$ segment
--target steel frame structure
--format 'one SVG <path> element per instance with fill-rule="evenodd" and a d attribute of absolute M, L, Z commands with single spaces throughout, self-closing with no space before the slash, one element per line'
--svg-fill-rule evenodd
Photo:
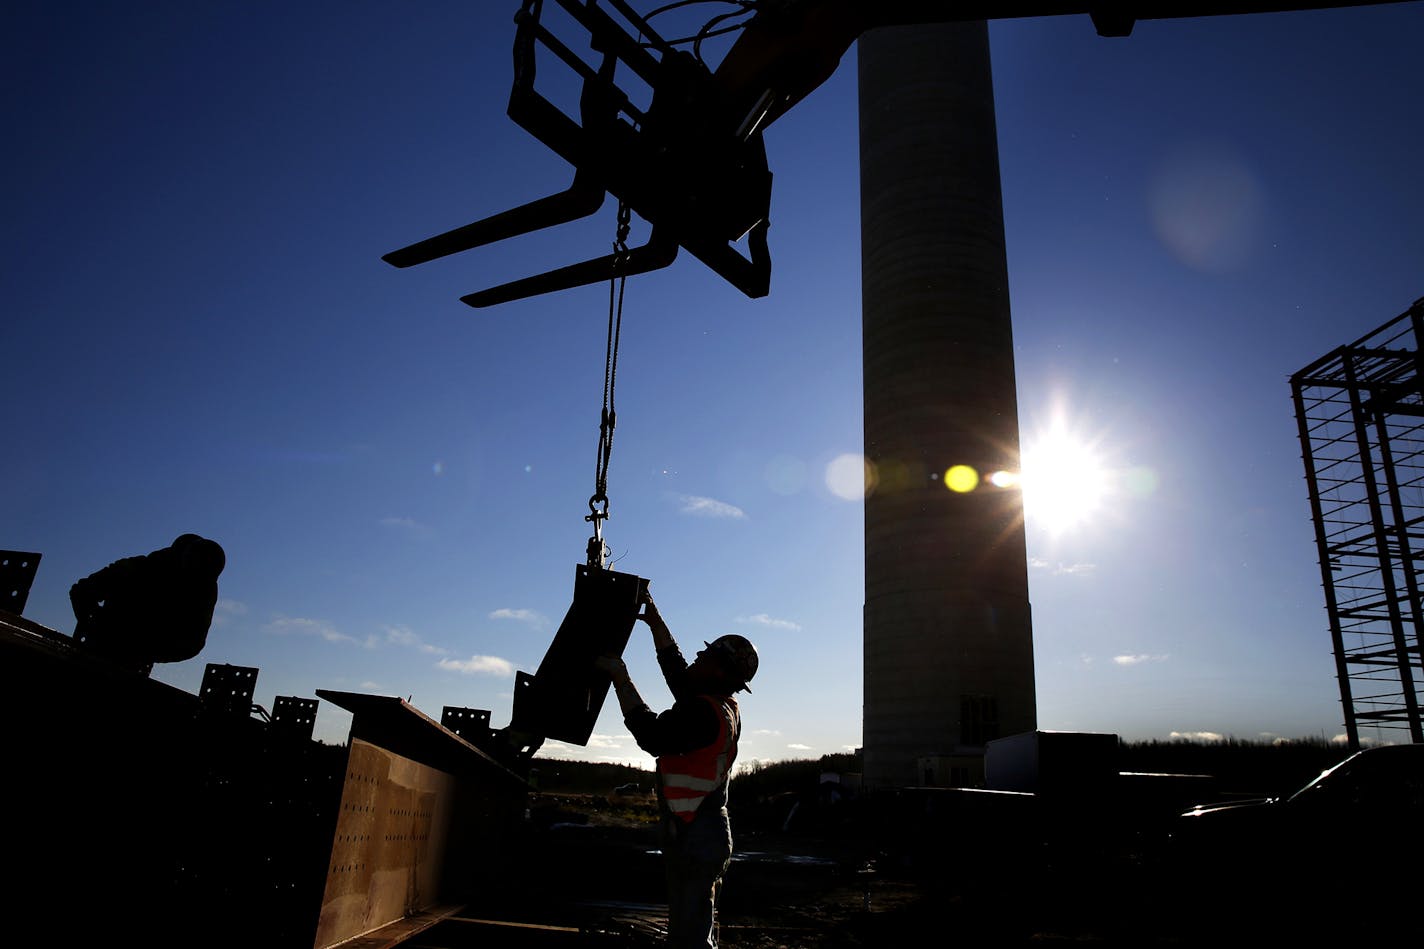
<path fill-rule="evenodd" d="M 1348 742 L 1352 750 L 1359 750 L 1361 726 L 1407 732 L 1409 742 L 1424 742 L 1421 720 L 1421 631 L 1424 627 L 1423 579 L 1424 571 L 1424 356 L 1418 348 L 1424 337 L 1424 301 L 1422 297 L 1403 313 L 1354 342 L 1336 349 L 1290 376 Z"/>

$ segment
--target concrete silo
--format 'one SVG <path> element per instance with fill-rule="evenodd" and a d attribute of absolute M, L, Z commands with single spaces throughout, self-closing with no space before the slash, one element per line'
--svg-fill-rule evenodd
<path fill-rule="evenodd" d="M 873 484 L 865 506 L 864 779 L 872 786 L 973 781 L 987 740 L 1036 728 L 1031 626 L 1021 493 L 988 482 L 991 472 L 1019 469 L 1018 423 L 1002 205 L 986 23 L 880 28 L 861 36 L 858 52 L 863 282 L 864 412 L 865 451 Z M 972 490 L 949 490 L 946 474 L 953 466 L 969 466 L 980 476 Z M 974 479 L 958 468 L 955 486 L 963 489 Z"/>

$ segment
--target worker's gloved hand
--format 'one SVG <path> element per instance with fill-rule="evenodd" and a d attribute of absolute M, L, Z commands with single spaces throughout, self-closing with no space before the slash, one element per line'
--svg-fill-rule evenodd
<path fill-rule="evenodd" d="M 674 644 L 669 630 L 649 592 L 645 588 L 640 598 L 643 609 L 637 618 L 646 622 L 652 632 L 655 647 L 660 650 Z"/>
<path fill-rule="evenodd" d="M 625 664 L 621 658 L 613 656 L 600 656 L 594 662 L 595 668 L 609 675 L 614 682 L 625 681 L 630 677 Z"/>
<path fill-rule="evenodd" d="M 643 620 L 653 627 L 665 625 L 658 609 L 649 592 L 645 589 L 640 598 L 642 609 L 637 618 Z"/>

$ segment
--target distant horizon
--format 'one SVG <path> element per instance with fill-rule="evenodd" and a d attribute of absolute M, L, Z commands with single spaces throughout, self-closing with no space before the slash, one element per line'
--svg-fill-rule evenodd
<path fill-rule="evenodd" d="M 1092 734 L 1114 734 L 1125 746 L 1165 745 L 1278 747 L 1296 745 L 1313 745 L 1323 747 L 1339 747 L 1348 754 L 1348 738 L 1343 732 L 1328 737 L 1324 731 L 1313 735 L 1280 736 L 1276 735 L 1239 736 L 1231 733 L 1196 732 L 1192 733 L 1173 732 L 1164 737 L 1130 738 L 1109 730 Z M 548 738 L 530 760 L 531 766 L 540 762 L 565 762 L 593 765 L 617 765 L 651 773 L 655 769 L 647 755 L 619 759 L 578 757 L 607 738 L 594 734 L 589 746 L 580 746 Z M 738 771 L 747 766 L 814 761 L 832 757 L 860 755 L 863 748 L 856 746 L 837 751 L 828 751 L 812 755 L 794 755 L 777 758 L 741 757 L 738 762 Z M 323 745 L 341 747 L 349 744 L 350 736 L 340 737 L 324 736 L 313 733 L 312 739 Z M 1399 741 L 1381 740 L 1371 736 L 1361 736 L 1361 748 L 1398 744 L 1410 744 L 1408 740 Z M 1036 728 L 1035 733 L 1076 733 L 1070 729 Z M 260 707 L 265 718 L 272 710 L 262 703 L 256 702 L 251 716 L 256 717 Z M 416 706 L 417 710 L 438 722 L 441 714 Z M 317 698 L 319 710 L 336 708 L 329 701 Z M 189 690 L 176 683 L 165 683 L 197 697 L 197 689 Z M 35 623 L 68 639 L 69 634 Z M 31 623 L 37 622 L 23 614 L 14 614 Z M 384 697 L 399 698 L 398 694 Z"/>

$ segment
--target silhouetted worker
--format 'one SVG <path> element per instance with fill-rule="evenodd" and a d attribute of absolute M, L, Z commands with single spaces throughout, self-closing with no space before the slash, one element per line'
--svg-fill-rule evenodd
<path fill-rule="evenodd" d="M 657 758 L 660 827 L 668 888 L 668 945 L 678 947 L 715 947 L 713 928 L 716 899 L 733 850 L 726 803 L 728 784 L 736 756 L 741 727 L 735 692 L 746 689 L 759 664 L 754 644 L 739 635 L 725 635 L 707 644 L 688 665 L 650 596 L 645 593 L 640 616 L 651 628 L 659 664 L 675 702 L 671 709 L 656 715 L 639 695 L 621 658 L 601 657 L 597 665 L 611 676 L 627 726 L 640 747 Z"/>
<path fill-rule="evenodd" d="M 143 555 L 121 559 L 75 583 L 69 592 L 77 623 L 73 637 L 86 647 L 117 662 L 145 671 L 155 662 L 175 662 L 195 657 L 205 644 L 218 596 L 217 578 L 225 566 L 225 554 L 220 544 L 193 534 L 183 534 L 171 546 Z"/>

